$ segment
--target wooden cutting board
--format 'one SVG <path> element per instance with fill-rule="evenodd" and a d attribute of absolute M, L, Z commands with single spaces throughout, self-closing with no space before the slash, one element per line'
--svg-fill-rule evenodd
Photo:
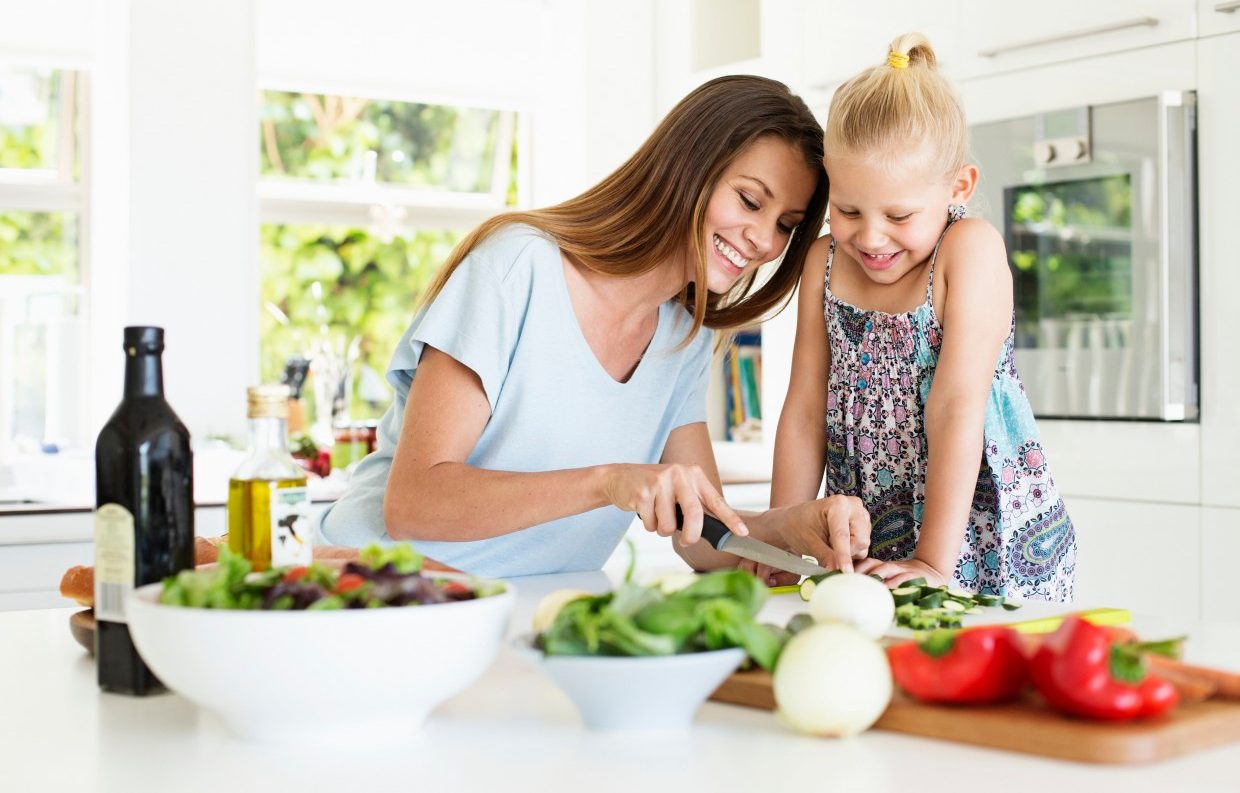
<path fill-rule="evenodd" d="M 889 707 L 873 728 L 882 730 L 1073 761 L 1114 764 L 1147 763 L 1240 741 L 1240 702 L 1209 701 L 1181 707 L 1157 721 L 1108 724 L 1071 719 L 1044 708 L 1032 695 L 1027 701 L 993 706 L 960 708 L 917 703 L 898 692 Z M 762 670 L 733 673 L 710 698 L 715 701 L 771 710 L 775 709 L 771 674 Z"/>

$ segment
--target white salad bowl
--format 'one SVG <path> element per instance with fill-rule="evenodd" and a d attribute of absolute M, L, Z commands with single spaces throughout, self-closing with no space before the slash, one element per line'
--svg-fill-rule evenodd
<path fill-rule="evenodd" d="M 526 634 L 514 640 L 517 651 L 539 667 L 575 704 L 586 727 L 595 730 L 671 730 L 688 728 L 700 706 L 746 658 L 746 650 L 738 648 L 649 657 L 547 655 L 534 646 L 532 636 Z"/>
<path fill-rule="evenodd" d="M 327 611 L 263 611 L 217 610 L 159 604 L 162 583 L 136 589 L 127 600 L 129 627 L 135 646 L 149 667 L 168 688 L 219 717 L 232 732 L 242 738 L 269 742 L 392 743 L 411 738 L 434 707 L 465 689 L 489 667 L 498 653 L 515 597 L 510 584 L 502 593 L 473 600 L 426 605 Z M 469 577 L 444 573 L 435 577 L 469 582 Z"/>

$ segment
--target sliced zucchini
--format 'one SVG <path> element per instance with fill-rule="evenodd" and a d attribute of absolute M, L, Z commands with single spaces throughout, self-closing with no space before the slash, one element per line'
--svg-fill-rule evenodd
<path fill-rule="evenodd" d="M 922 589 L 920 587 L 904 585 L 891 591 L 894 602 L 896 606 L 912 603 L 920 599 Z"/>
<path fill-rule="evenodd" d="M 969 607 L 953 599 L 948 599 L 942 603 L 942 609 L 947 612 L 965 612 Z"/>
<path fill-rule="evenodd" d="M 924 609 L 935 609 L 940 607 L 943 603 L 944 598 L 943 593 L 936 591 L 932 591 L 925 595 L 918 601 L 918 605 Z"/>
<path fill-rule="evenodd" d="M 1001 605 L 1003 602 L 1003 598 L 997 595 L 989 594 L 978 594 L 976 598 L 978 605 L 988 607 L 993 607 Z"/>
<path fill-rule="evenodd" d="M 795 615 L 791 617 L 787 625 L 787 630 L 794 635 L 807 628 L 813 625 L 814 621 L 811 615 L 803 612 Z"/>
<path fill-rule="evenodd" d="M 973 600 L 973 594 L 969 592 L 956 588 L 949 588 L 946 592 L 947 595 L 955 599 L 964 600 Z"/>
<path fill-rule="evenodd" d="M 799 595 L 803 602 L 809 602 L 816 587 L 817 583 L 813 577 L 807 577 L 799 584 Z"/>

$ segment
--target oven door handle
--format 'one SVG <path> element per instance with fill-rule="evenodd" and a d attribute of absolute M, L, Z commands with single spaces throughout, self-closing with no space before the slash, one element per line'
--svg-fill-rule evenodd
<path fill-rule="evenodd" d="M 1162 375 L 1160 387 L 1161 419 L 1173 421 L 1197 418 L 1198 406 L 1196 291 L 1197 285 L 1196 195 L 1195 176 L 1195 96 L 1192 92 L 1166 91 L 1159 96 L 1158 133 L 1159 175 L 1158 182 L 1159 213 L 1162 225 L 1159 236 L 1159 353 Z"/>

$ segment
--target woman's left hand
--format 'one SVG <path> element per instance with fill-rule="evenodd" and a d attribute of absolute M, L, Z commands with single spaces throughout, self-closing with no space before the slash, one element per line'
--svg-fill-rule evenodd
<path fill-rule="evenodd" d="M 921 560 L 914 559 L 886 561 L 870 558 L 856 562 L 855 571 L 864 574 L 872 574 L 880 576 L 889 588 L 895 588 L 907 581 L 924 577 L 928 586 L 950 585 L 950 578 Z"/>

